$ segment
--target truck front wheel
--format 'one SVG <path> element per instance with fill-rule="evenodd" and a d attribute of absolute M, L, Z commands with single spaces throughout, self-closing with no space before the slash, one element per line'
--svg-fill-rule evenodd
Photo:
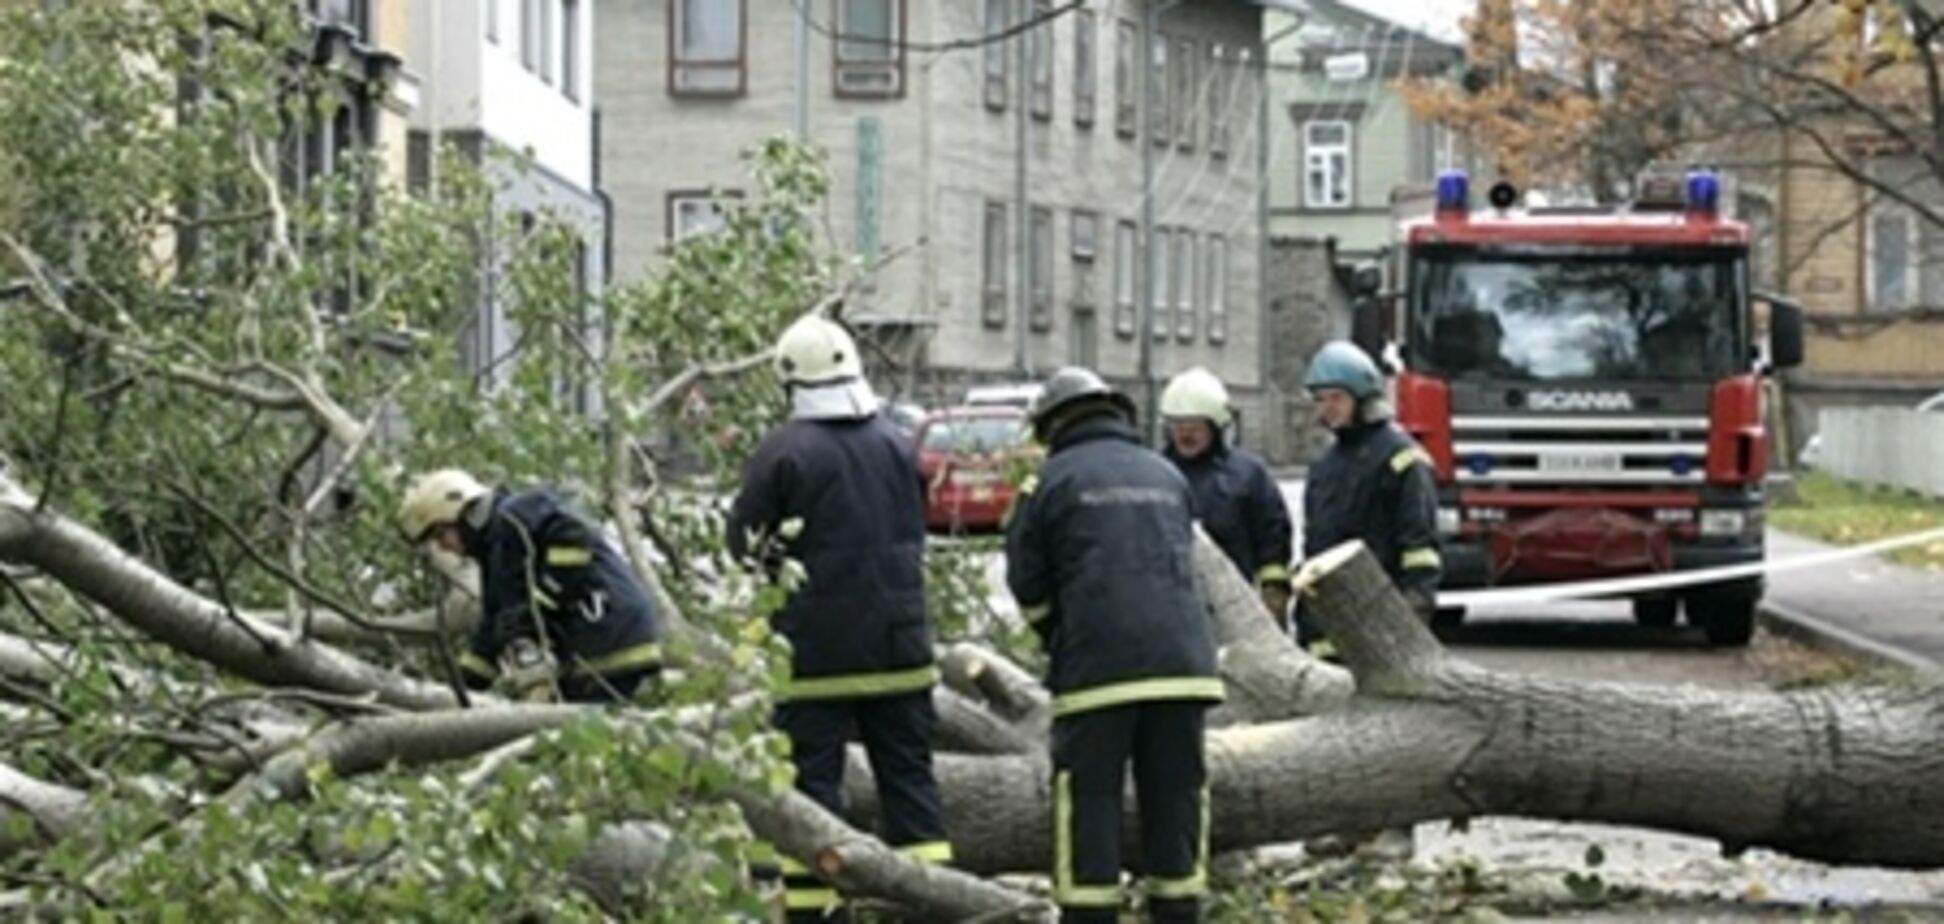
<path fill-rule="evenodd" d="M 1690 622 L 1702 627 L 1710 644 L 1720 647 L 1745 647 L 1752 637 L 1760 594 L 1759 588 L 1728 587 L 1703 591 L 1690 596 L 1686 601 Z"/>

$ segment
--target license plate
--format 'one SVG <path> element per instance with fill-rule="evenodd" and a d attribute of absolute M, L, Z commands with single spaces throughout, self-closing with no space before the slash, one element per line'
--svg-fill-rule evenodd
<path fill-rule="evenodd" d="M 971 492 L 971 498 L 974 503 L 990 503 L 995 497 L 995 492 L 993 488 L 988 486 L 981 486 L 974 488 Z"/>
<path fill-rule="evenodd" d="M 952 483 L 960 487 L 970 488 L 975 487 L 986 487 L 997 483 L 999 477 L 997 473 L 989 470 L 965 470 L 961 469 L 953 472 L 951 477 Z"/>
<path fill-rule="evenodd" d="M 1615 473 L 1622 470 L 1622 456 L 1616 453 L 1570 453 L 1566 454 L 1543 454 L 1538 457 L 1538 467 L 1540 471 L 1554 473 Z"/>

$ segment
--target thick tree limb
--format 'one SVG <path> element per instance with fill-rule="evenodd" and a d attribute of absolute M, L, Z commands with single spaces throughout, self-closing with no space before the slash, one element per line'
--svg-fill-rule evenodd
<path fill-rule="evenodd" d="M 1217 717 L 1218 721 L 1258 721 L 1316 714 L 1337 707 L 1352 694 L 1350 674 L 1303 651 L 1289 634 L 1279 629 L 1262 603 L 1253 582 L 1242 575 L 1208 536 L 1197 528 L 1194 564 L 1208 598 L 1229 699 Z"/>
<path fill-rule="evenodd" d="M 329 646 L 315 643 L 298 644 L 290 632 L 250 621 L 168 579 L 87 528 L 52 511 L 33 513 L 32 499 L 13 482 L 0 475 L 0 561 L 32 565 L 151 636 L 183 652 L 258 683 L 275 686 L 300 686 L 347 695 L 371 694 L 387 704 L 418 709 L 449 707 L 456 702 L 451 690 L 383 669 Z"/>
<path fill-rule="evenodd" d="M 20 850 L 30 849 L 66 836 L 79 829 L 85 819 L 86 793 L 30 777 L 4 764 L 0 764 L 0 860 L 10 857 Z"/>

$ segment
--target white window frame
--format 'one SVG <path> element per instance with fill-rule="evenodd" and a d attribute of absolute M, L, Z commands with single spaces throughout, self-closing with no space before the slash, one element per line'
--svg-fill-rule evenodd
<path fill-rule="evenodd" d="M 1193 37 L 1181 37 L 1176 40 L 1172 63 L 1175 70 L 1174 77 L 1176 84 L 1175 97 L 1174 126 L 1177 145 L 1184 151 L 1194 147 L 1200 122 L 1199 112 L 1200 94 L 1206 91 L 1206 87 L 1198 83 L 1200 67 L 1199 43 Z"/>
<path fill-rule="evenodd" d="M 1010 253 L 1008 249 L 1009 233 L 1009 209 L 1007 203 L 997 200 L 988 200 L 983 203 L 981 233 L 981 319 L 985 326 L 996 329 L 1005 327 L 1008 309 Z"/>
<path fill-rule="evenodd" d="M 484 29 L 486 41 L 497 45 L 501 38 L 501 25 L 500 21 L 502 0 L 484 0 Z"/>
<path fill-rule="evenodd" d="M 1865 269 L 1866 305 L 1869 312 L 1898 312 L 1917 307 L 1921 300 L 1923 250 L 1922 227 L 1916 216 L 1908 209 L 1898 204 L 1878 202 L 1866 211 L 1865 230 Z M 1905 265 L 1902 270 L 1903 298 L 1897 303 L 1886 303 L 1884 293 L 1880 291 L 1877 261 L 1879 250 L 1879 220 L 1894 220 L 1903 227 Z"/>
<path fill-rule="evenodd" d="M 1302 125 L 1303 138 L 1302 193 L 1305 208 L 1315 210 L 1346 210 L 1353 207 L 1355 198 L 1355 122 L 1341 119 L 1306 120 Z M 1334 171 L 1330 164 L 1331 155 L 1342 155 L 1341 198 L 1318 201 L 1312 197 L 1312 178 L 1321 174 L 1325 178 L 1323 189 L 1327 191 L 1332 187 L 1328 181 Z M 1318 129 L 1341 128 L 1343 141 L 1319 144 L 1314 140 Z"/>
<path fill-rule="evenodd" d="M 1099 217 L 1097 213 L 1088 210 L 1076 209 L 1071 212 L 1070 227 L 1070 251 L 1072 259 L 1081 262 L 1092 262 L 1096 260 L 1098 252 L 1098 237 Z"/>
<path fill-rule="evenodd" d="M 1153 229 L 1153 258 L 1148 261 L 1150 272 L 1150 335 L 1156 340 L 1165 340 L 1170 336 L 1172 328 L 1170 315 L 1174 300 L 1171 296 L 1172 233 L 1169 228 L 1159 227 Z"/>
<path fill-rule="evenodd" d="M 1173 93 L 1172 73 L 1169 69 L 1172 39 L 1166 34 L 1155 31 L 1149 51 L 1149 82 L 1152 123 L 1147 128 L 1152 143 L 1158 146 L 1167 146 L 1173 143 L 1173 124 L 1170 103 Z"/>
<path fill-rule="evenodd" d="M 1074 109 L 1073 122 L 1078 128 L 1090 128 L 1094 125 L 1098 92 L 1099 50 L 1099 37 L 1096 15 L 1092 10 L 1082 9 L 1075 12 L 1073 54 L 1074 68 L 1073 103 Z"/>
<path fill-rule="evenodd" d="M 1010 42 L 997 40 L 997 36 L 1010 27 L 1013 0 L 985 0 L 983 18 L 986 41 L 983 51 L 983 94 L 985 107 L 1002 112 L 1007 106 L 1007 90 L 1010 79 Z"/>
<path fill-rule="evenodd" d="M 1228 242 L 1225 235 L 1209 235 L 1204 248 L 1206 263 L 1204 279 L 1208 294 L 1205 300 L 1208 314 L 1206 337 L 1209 343 L 1219 345 L 1227 340 L 1228 295 L 1229 281 Z"/>
<path fill-rule="evenodd" d="M 1199 277 L 1201 268 L 1199 264 L 1198 235 L 1185 229 L 1177 229 L 1172 252 L 1174 282 L 1176 289 L 1174 331 L 1177 341 L 1190 342 L 1196 335 L 1199 323 L 1197 311 Z"/>
<path fill-rule="evenodd" d="M 1029 209 L 1029 252 L 1031 264 L 1027 269 L 1029 274 L 1029 323 L 1032 330 L 1049 331 L 1053 323 L 1053 306 L 1056 274 L 1054 214 L 1050 207 L 1035 205 Z"/>
<path fill-rule="evenodd" d="M 1034 118 L 1043 121 L 1050 121 L 1053 114 L 1053 100 L 1055 84 L 1055 36 L 1054 22 L 1049 18 L 1052 11 L 1052 0 L 1031 0 L 1030 15 L 1041 23 L 1032 29 L 1028 37 L 1028 61 L 1031 67 L 1031 113 Z"/>
<path fill-rule="evenodd" d="M 1138 26 L 1131 20 L 1117 19 L 1114 65 L 1115 107 L 1115 131 L 1120 137 L 1133 138 L 1137 135 L 1140 116 L 1138 63 L 1140 59 Z"/>
<path fill-rule="evenodd" d="M 1236 77 L 1228 64 L 1226 47 L 1219 43 L 1209 43 L 1206 69 L 1208 74 L 1210 103 L 1208 109 L 1209 136 L 1208 143 L 1209 154 L 1214 157 L 1225 157 L 1230 143 L 1229 132 L 1229 109 Z"/>
<path fill-rule="evenodd" d="M 579 79 L 580 62 L 581 58 L 579 45 L 583 31 L 581 18 L 590 7 L 591 0 L 561 0 L 560 85 L 564 95 L 571 101 L 579 102 L 582 96 Z"/>
<path fill-rule="evenodd" d="M 1137 223 L 1130 220 L 1120 220 L 1115 225 L 1114 260 L 1114 327 L 1116 334 L 1124 338 L 1132 338 L 1137 331 L 1138 319 L 1137 297 L 1139 236 Z"/>

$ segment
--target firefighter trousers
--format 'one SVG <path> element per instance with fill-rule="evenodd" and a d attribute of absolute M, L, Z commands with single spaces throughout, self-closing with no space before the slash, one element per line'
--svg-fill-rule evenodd
<path fill-rule="evenodd" d="M 941 798 L 931 763 L 936 716 L 930 689 L 893 696 L 808 700 L 782 703 L 776 710 L 775 725 L 791 739 L 797 789 L 834 813 L 842 814 L 846 746 L 854 737 L 862 741 L 874 776 L 879 799 L 881 835 L 886 843 L 924 862 L 947 863 L 953 859 L 943 826 Z M 783 867 L 786 905 L 791 923 L 844 921 L 835 892 L 808 870 L 787 862 Z"/>
<path fill-rule="evenodd" d="M 1160 924 L 1189 924 L 1200 920 L 1200 900 L 1206 892 L 1208 805 L 1203 746 L 1207 701 L 1158 700 L 1063 716 L 1054 721 L 1052 751 L 1055 806 L 1055 897 L 1062 909 L 1062 922 L 1113 924 L 1119 919 L 1123 788 L 1131 762 L 1139 816 L 1142 856 L 1136 871 L 1144 880 L 1151 920 Z"/>

